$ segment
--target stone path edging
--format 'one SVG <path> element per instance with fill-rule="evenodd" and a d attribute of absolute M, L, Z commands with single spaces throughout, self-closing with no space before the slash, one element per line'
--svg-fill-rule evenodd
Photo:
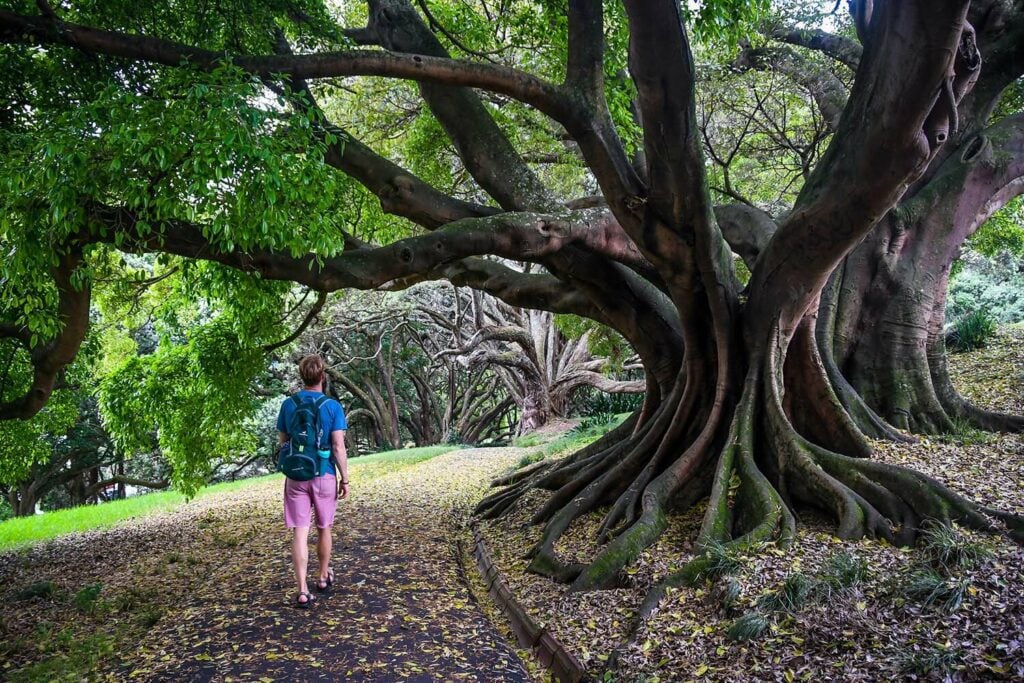
<path fill-rule="evenodd" d="M 584 683 L 590 680 L 584 667 L 546 627 L 540 627 L 515 598 L 494 563 L 490 552 L 479 530 L 478 525 L 474 523 L 472 527 L 474 543 L 474 556 L 481 575 L 491 597 L 509 620 L 513 630 L 521 646 L 529 649 L 540 664 L 551 671 L 555 678 L 562 683 Z"/>

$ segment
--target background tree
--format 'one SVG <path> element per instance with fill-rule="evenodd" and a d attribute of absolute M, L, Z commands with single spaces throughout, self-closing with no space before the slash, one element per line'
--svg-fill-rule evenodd
<path fill-rule="evenodd" d="M 430 445 L 444 442 L 467 443 L 506 438 L 514 417 L 514 405 L 489 368 L 466 368 L 438 355 L 451 344 L 452 331 L 465 316 L 465 297 L 447 287 L 421 285 L 404 292 L 379 295 L 369 294 L 347 296 L 328 309 L 323 324 L 314 329 L 303 344 L 325 355 L 336 390 L 352 400 L 346 402 L 350 424 L 358 431 L 361 421 L 367 424 L 371 450 L 400 448 L 409 438 L 417 445 Z"/>
<path fill-rule="evenodd" d="M 515 404 L 519 414 L 517 433 L 524 434 L 543 426 L 553 417 L 567 417 L 574 393 L 582 387 L 590 387 L 608 393 L 642 393 L 646 387 L 643 381 L 616 378 L 610 372 L 616 364 L 624 371 L 637 370 L 642 366 L 620 357 L 624 343 L 616 350 L 614 335 L 609 330 L 577 318 L 565 316 L 557 323 L 554 314 L 544 311 L 530 311 L 510 306 L 485 295 L 477 295 L 471 300 L 474 313 L 468 323 L 452 327 L 452 344 L 437 355 L 451 357 L 470 367 L 490 367 L 501 380 Z M 592 349 L 600 349 L 602 340 L 613 357 L 600 357 L 593 354 Z"/>
<path fill-rule="evenodd" d="M 826 147 L 803 174 L 788 211 L 773 215 L 743 202 L 715 209 L 695 97 L 698 77 L 688 27 L 709 41 L 753 33 L 766 16 L 766 3 L 707 2 L 696 13 L 672 0 L 544 3 L 540 12 L 515 4 L 496 16 L 488 3 L 451 6 L 428 22 L 407 0 L 374 0 L 332 17 L 322 5 L 257 4 L 240 20 L 238 6 L 226 2 L 200 24 L 139 6 L 21 7 L 0 13 L 0 38 L 14 55 L 16 80 L 31 82 L 41 67 L 59 85 L 71 77 L 66 65 L 84 61 L 106 88 L 46 102 L 47 90 L 16 110 L 5 143 L 5 241 L 22 246 L 4 266 L 11 321 L 2 329 L 29 352 L 34 376 L 24 393 L 0 406 L 0 417 L 26 417 L 40 409 L 84 335 L 90 281 L 81 266 L 112 249 L 213 261 L 212 272 L 261 305 L 222 314 L 201 334 L 191 335 L 171 378 L 203 372 L 205 401 L 176 381 L 173 395 L 148 384 L 142 399 L 114 395 L 111 414 L 156 416 L 154 396 L 181 413 L 165 420 L 159 438 L 184 463 L 203 443 L 179 427 L 200 420 L 204 405 L 238 395 L 249 378 L 226 369 L 258 364 L 243 352 L 272 326 L 258 316 L 281 309 L 273 281 L 290 280 L 319 290 L 393 288 L 436 277 L 491 293 L 511 305 L 588 317 L 619 332 L 645 366 L 645 407 L 611 435 L 569 458 L 524 471 L 481 505 L 482 514 L 501 514 L 534 487 L 554 491 L 532 520 L 546 526 L 529 566 L 583 589 L 614 585 L 618 572 L 662 533 L 667 512 L 710 497 L 697 545 L 792 540 L 800 505 L 826 510 L 844 539 L 872 535 L 909 544 L 924 518 L 1022 534 L 1022 519 L 978 506 L 917 472 L 873 461 L 868 436 L 906 438 L 896 428 L 941 429 L 953 412 L 990 427 L 1019 428 L 1021 419 L 975 410 L 956 396 L 944 372 L 941 327 L 945 279 L 958 244 L 993 210 L 1021 191 L 1020 110 L 1000 111 L 1000 97 L 1021 75 L 1020 5 L 964 0 L 851 2 L 856 39 L 784 30 L 771 36 L 833 51 L 857 70 L 837 116 L 821 116 L 832 126 Z M 346 99 L 349 76 L 416 80 L 417 106 L 404 110 L 448 150 L 425 178 L 361 141 L 378 120 L 360 80 Z M 597 556 L 586 566 L 566 565 L 553 545 L 575 519 L 607 505 Z M 338 205 L 370 210 L 369 191 L 383 210 L 418 227 L 369 219 L 364 233 Z M 733 269 L 733 251 L 746 257 L 751 276 L 745 287 Z M 578 164 L 536 164 L 540 152 L 577 157 Z M 457 14 L 466 23 L 456 42 L 441 27 Z M 534 263 L 538 269 L 520 272 L 489 256 Z M 115 433 L 134 431 L 126 420 L 112 422 Z M 352 121 L 355 109 L 366 104 L 366 119 Z"/>

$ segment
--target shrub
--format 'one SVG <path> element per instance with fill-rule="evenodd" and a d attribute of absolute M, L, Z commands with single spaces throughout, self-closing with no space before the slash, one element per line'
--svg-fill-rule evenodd
<path fill-rule="evenodd" d="M 576 391 L 571 401 L 569 414 L 575 416 L 585 415 L 629 413 L 641 408 L 644 400 L 644 394 L 609 393 L 590 387 L 583 387 Z"/>
<path fill-rule="evenodd" d="M 971 583 L 969 579 L 948 579 L 932 569 L 921 569 L 911 574 L 905 585 L 906 595 L 911 599 L 919 602 L 926 607 L 934 607 L 948 614 L 955 612 L 962 604 L 965 595 Z"/>
<path fill-rule="evenodd" d="M 956 262 L 962 265 L 960 271 L 952 278 L 947 299 L 947 320 L 954 321 L 963 317 L 972 311 L 985 309 L 997 323 L 1012 323 L 1024 321 L 1024 259 L 1007 251 L 988 256 L 972 251 L 966 251 L 962 259 Z"/>
<path fill-rule="evenodd" d="M 798 611 L 804 606 L 811 595 L 814 584 L 806 575 L 798 572 L 789 575 L 779 589 L 760 597 L 757 602 L 757 607 L 761 610 L 766 612 L 781 611 L 793 613 Z"/>
<path fill-rule="evenodd" d="M 962 352 L 974 350 L 983 347 L 988 339 L 995 334 L 996 322 L 985 308 L 980 308 L 970 312 L 954 321 L 951 329 L 946 336 L 946 344 L 949 349 Z"/>
<path fill-rule="evenodd" d="M 103 587 L 103 583 L 96 583 L 84 587 L 76 593 L 73 600 L 75 607 L 84 613 L 89 614 L 94 614 L 99 606 L 98 600 Z"/>
<path fill-rule="evenodd" d="M 988 546 L 967 537 L 953 526 L 937 523 L 929 523 L 922 531 L 920 539 L 922 551 L 927 561 L 936 569 L 948 576 L 958 570 L 969 570 L 993 556 L 992 550 Z"/>
<path fill-rule="evenodd" d="M 759 612 L 755 611 L 751 611 L 741 616 L 734 621 L 727 631 L 727 637 L 732 640 L 737 641 L 749 641 L 760 637 L 769 627 L 770 623 L 767 617 Z"/>
<path fill-rule="evenodd" d="M 603 429 L 615 421 L 615 414 L 610 412 L 601 412 L 583 418 L 580 423 L 569 432 L 571 434 L 590 436 L 594 432 L 605 430 Z"/>

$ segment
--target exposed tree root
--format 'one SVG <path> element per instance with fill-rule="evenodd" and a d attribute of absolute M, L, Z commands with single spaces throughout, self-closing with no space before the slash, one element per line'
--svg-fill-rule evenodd
<path fill-rule="evenodd" d="M 966 420 L 982 430 L 1018 433 L 1024 432 L 1024 416 L 990 411 L 974 405 L 962 397 L 953 385 L 949 375 L 944 336 L 937 335 L 929 347 L 929 366 L 931 370 L 931 378 L 940 403 L 950 415 Z"/>
<path fill-rule="evenodd" d="M 846 456 L 818 446 L 797 433 L 784 410 L 779 362 L 782 353 L 771 354 L 762 378 L 754 367 L 750 372 L 726 444 L 719 459 L 710 498 L 696 546 L 702 550 L 715 542 L 740 552 L 776 538 L 784 545 L 795 537 L 795 520 L 790 506 L 797 502 L 826 510 L 835 517 L 840 538 L 882 537 L 898 545 L 911 545 L 926 520 L 948 525 L 953 522 L 978 530 L 1003 533 L 1019 543 L 1024 543 L 1024 517 L 982 507 L 953 492 L 935 479 L 916 471 L 863 458 Z M 692 585 L 706 575 L 710 558 L 702 554 L 652 588 L 644 599 L 629 637 L 649 618 L 669 589 Z M 755 407 L 765 405 L 760 434 L 766 439 L 777 482 L 773 487 L 760 471 L 753 456 L 756 418 Z M 734 474 L 740 480 L 736 488 Z"/>
<path fill-rule="evenodd" d="M 653 588 L 641 603 L 636 628 L 649 617 L 669 588 L 693 584 L 708 575 L 712 563 L 705 550 L 716 546 L 742 552 L 771 541 L 786 545 L 795 540 L 797 508 L 806 507 L 822 510 L 834 518 L 838 537 L 845 539 L 881 538 L 898 545 L 911 545 L 925 522 L 954 523 L 989 532 L 1003 533 L 1024 543 L 1024 517 L 984 508 L 957 494 L 938 481 L 916 471 L 870 460 L 862 427 L 865 422 L 883 437 L 908 440 L 873 412 L 845 380 L 832 382 L 830 368 L 841 378 L 828 352 L 822 353 L 811 320 L 787 343 L 776 324 L 760 358 L 748 368 L 742 391 L 728 422 L 728 434 L 723 438 L 719 430 L 732 407 L 728 401 L 716 401 L 709 410 L 690 396 L 691 387 L 675 388 L 649 420 L 615 443 L 607 440 L 549 469 L 539 468 L 506 481 L 511 487 L 488 498 L 488 511 L 504 511 L 530 489 L 544 482 L 556 491 L 533 517 L 532 523 L 546 523 L 541 539 L 531 551 L 529 570 L 572 585 L 570 590 L 589 590 L 619 586 L 623 569 L 659 538 L 666 528 L 668 510 L 688 507 L 709 496 L 697 542 L 701 554 Z M 603 506 L 610 506 L 598 530 L 598 543 L 605 544 L 590 564 L 569 564 L 558 558 L 553 546 L 576 519 Z M 941 428 L 941 420 L 926 412 L 905 423 L 914 427 Z M 949 420 L 940 405 L 938 415 Z"/>
<path fill-rule="evenodd" d="M 593 443 L 562 460 L 555 462 L 540 462 L 498 478 L 491 483 L 492 487 L 510 486 L 483 499 L 474 510 L 474 514 L 486 519 L 498 518 L 512 507 L 519 498 L 532 488 L 555 490 L 572 480 L 579 471 L 605 457 L 611 449 L 621 448 L 623 442 L 637 427 L 640 416 L 639 412 L 635 412 L 618 426 Z"/>

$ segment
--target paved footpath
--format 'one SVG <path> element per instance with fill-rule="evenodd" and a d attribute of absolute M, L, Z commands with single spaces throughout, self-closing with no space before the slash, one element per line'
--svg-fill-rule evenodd
<path fill-rule="evenodd" d="M 530 681 L 520 658 L 478 607 L 461 577 L 454 540 L 469 507 L 480 498 L 490 478 L 505 470 L 523 454 L 512 448 L 457 451 L 363 482 L 353 474 L 353 497 L 339 507 L 334 565 L 337 581 L 333 590 L 307 610 L 294 609 L 288 538 L 281 520 L 279 482 L 253 488 L 236 503 L 167 517 L 121 536 L 111 550 L 119 555 L 106 575 L 106 592 L 120 596 L 137 591 L 142 598 L 163 604 L 161 616 L 130 652 L 114 652 L 97 677 L 121 680 L 239 681 L 244 680 L 449 681 Z M 117 530 L 96 535 L 81 551 L 99 549 Z M 65 547 L 57 563 L 69 568 L 82 566 Z M 315 570 L 315 547 L 311 544 L 311 575 Z M 45 558 L 27 556 L 29 567 Z"/>

